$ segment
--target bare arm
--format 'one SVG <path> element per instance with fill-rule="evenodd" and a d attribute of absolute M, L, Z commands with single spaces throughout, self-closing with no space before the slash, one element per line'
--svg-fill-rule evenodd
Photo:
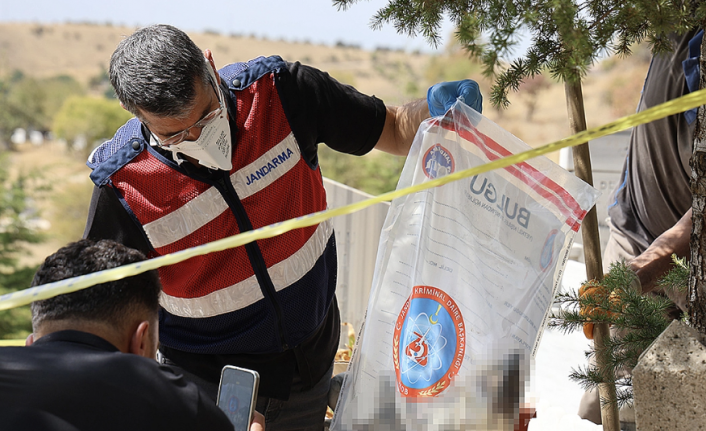
<path fill-rule="evenodd" d="M 421 122 L 425 119 L 430 117 L 427 101 L 423 98 L 398 107 L 387 106 L 386 117 L 384 127 L 379 139 L 374 148 L 395 155 L 407 156 L 414 137 Z"/>
<path fill-rule="evenodd" d="M 466 79 L 461 81 L 443 82 L 434 85 L 427 91 L 427 98 L 414 101 L 398 107 L 386 106 L 386 117 L 383 130 L 375 148 L 395 155 L 407 155 L 420 124 L 424 120 L 431 116 L 430 111 L 435 116 L 441 116 L 459 99 L 479 112 L 482 112 L 482 97 L 477 82 Z"/>
<path fill-rule="evenodd" d="M 666 274 L 673 267 L 671 255 L 675 254 L 679 257 L 689 257 L 690 245 L 690 236 L 692 228 L 692 209 L 690 208 L 674 226 L 666 231 L 656 239 L 645 251 L 630 262 L 630 266 L 637 274 L 641 284 L 643 293 L 649 292 L 655 289 L 655 281 Z"/>

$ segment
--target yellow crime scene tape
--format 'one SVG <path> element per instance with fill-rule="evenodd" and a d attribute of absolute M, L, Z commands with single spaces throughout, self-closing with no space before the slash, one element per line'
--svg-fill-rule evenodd
<path fill-rule="evenodd" d="M 12 339 L 8 340 L 0 340 L 0 347 L 15 346 L 23 346 L 25 345 L 25 341 L 23 338 L 22 340 L 18 339 Z"/>
<path fill-rule="evenodd" d="M 0 296 L 0 311 L 28 304 L 34 301 L 69 293 L 90 287 L 94 285 L 129 277 L 140 273 L 181 262 L 190 258 L 244 245 L 257 240 L 273 237 L 295 229 L 311 226 L 335 217 L 354 213 L 377 203 L 390 201 L 397 198 L 497 169 L 507 167 L 564 148 L 576 146 L 591 140 L 688 110 L 706 104 L 706 88 L 681 97 L 599 127 L 593 128 L 548 144 L 436 179 L 421 184 L 390 192 L 356 203 L 315 213 L 281 222 L 167 255 L 140 262 L 5 294 Z M 25 340 L 0 340 L 0 345 L 23 345 Z"/>

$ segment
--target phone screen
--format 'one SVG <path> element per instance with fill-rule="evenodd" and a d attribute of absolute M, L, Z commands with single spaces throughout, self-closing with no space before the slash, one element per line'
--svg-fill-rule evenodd
<path fill-rule="evenodd" d="M 256 377 L 254 373 L 227 367 L 223 371 L 217 405 L 223 410 L 234 426 L 235 431 L 247 431 L 249 428 L 253 399 L 253 395 L 256 383 Z"/>

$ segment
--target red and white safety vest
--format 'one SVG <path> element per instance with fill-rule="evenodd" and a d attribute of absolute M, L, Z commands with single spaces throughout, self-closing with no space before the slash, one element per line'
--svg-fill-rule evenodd
<path fill-rule="evenodd" d="M 201 245 L 233 235 L 325 209 L 326 199 L 319 167 L 311 165 L 303 158 L 278 95 L 275 76 L 286 65 L 278 56 L 227 66 L 219 72 L 237 108 L 234 117 L 236 132 L 233 136 L 232 170 L 217 181 L 210 181 L 188 175 L 172 161 L 164 157 L 147 144 L 138 119 L 130 120 L 100 152 L 102 160 L 94 160 L 93 182 L 112 187 L 153 248 L 152 256 L 160 256 Z M 163 285 L 160 340 L 165 346 L 197 353 L 272 353 L 295 346 L 315 331 L 324 318 L 334 296 L 336 276 L 335 242 L 331 222 L 327 221 L 315 226 L 295 230 L 245 246 L 204 255 L 173 265 L 160 268 L 159 273 Z"/>

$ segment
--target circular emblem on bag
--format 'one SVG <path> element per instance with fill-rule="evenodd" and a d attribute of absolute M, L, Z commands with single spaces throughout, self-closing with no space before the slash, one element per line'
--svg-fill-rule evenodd
<path fill-rule="evenodd" d="M 554 245 L 556 239 L 559 233 L 557 230 L 552 230 L 548 235 L 543 246 L 542 251 L 540 257 L 540 266 L 543 271 L 547 269 L 553 261 Z"/>
<path fill-rule="evenodd" d="M 413 292 L 404 305 L 396 321 L 393 339 L 393 361 L 396 373 L 398 390 L 405 397 L 435 397 L 448 388 L 452 380 L 459 372 L 465 353 L 465 328 L 462 315 L 456 303 L 446 292 L 432 286 L 415 286 Z"/>
<path fill-rule="evenodd" d="M 439 144 L 435 144 L 426 151 L 423 158 L 423 167 L 425 175 L 430 178 L 433 179 L 453 173 L 455 168 L 455 162 L 453 157 L 449 151 Z"/>

